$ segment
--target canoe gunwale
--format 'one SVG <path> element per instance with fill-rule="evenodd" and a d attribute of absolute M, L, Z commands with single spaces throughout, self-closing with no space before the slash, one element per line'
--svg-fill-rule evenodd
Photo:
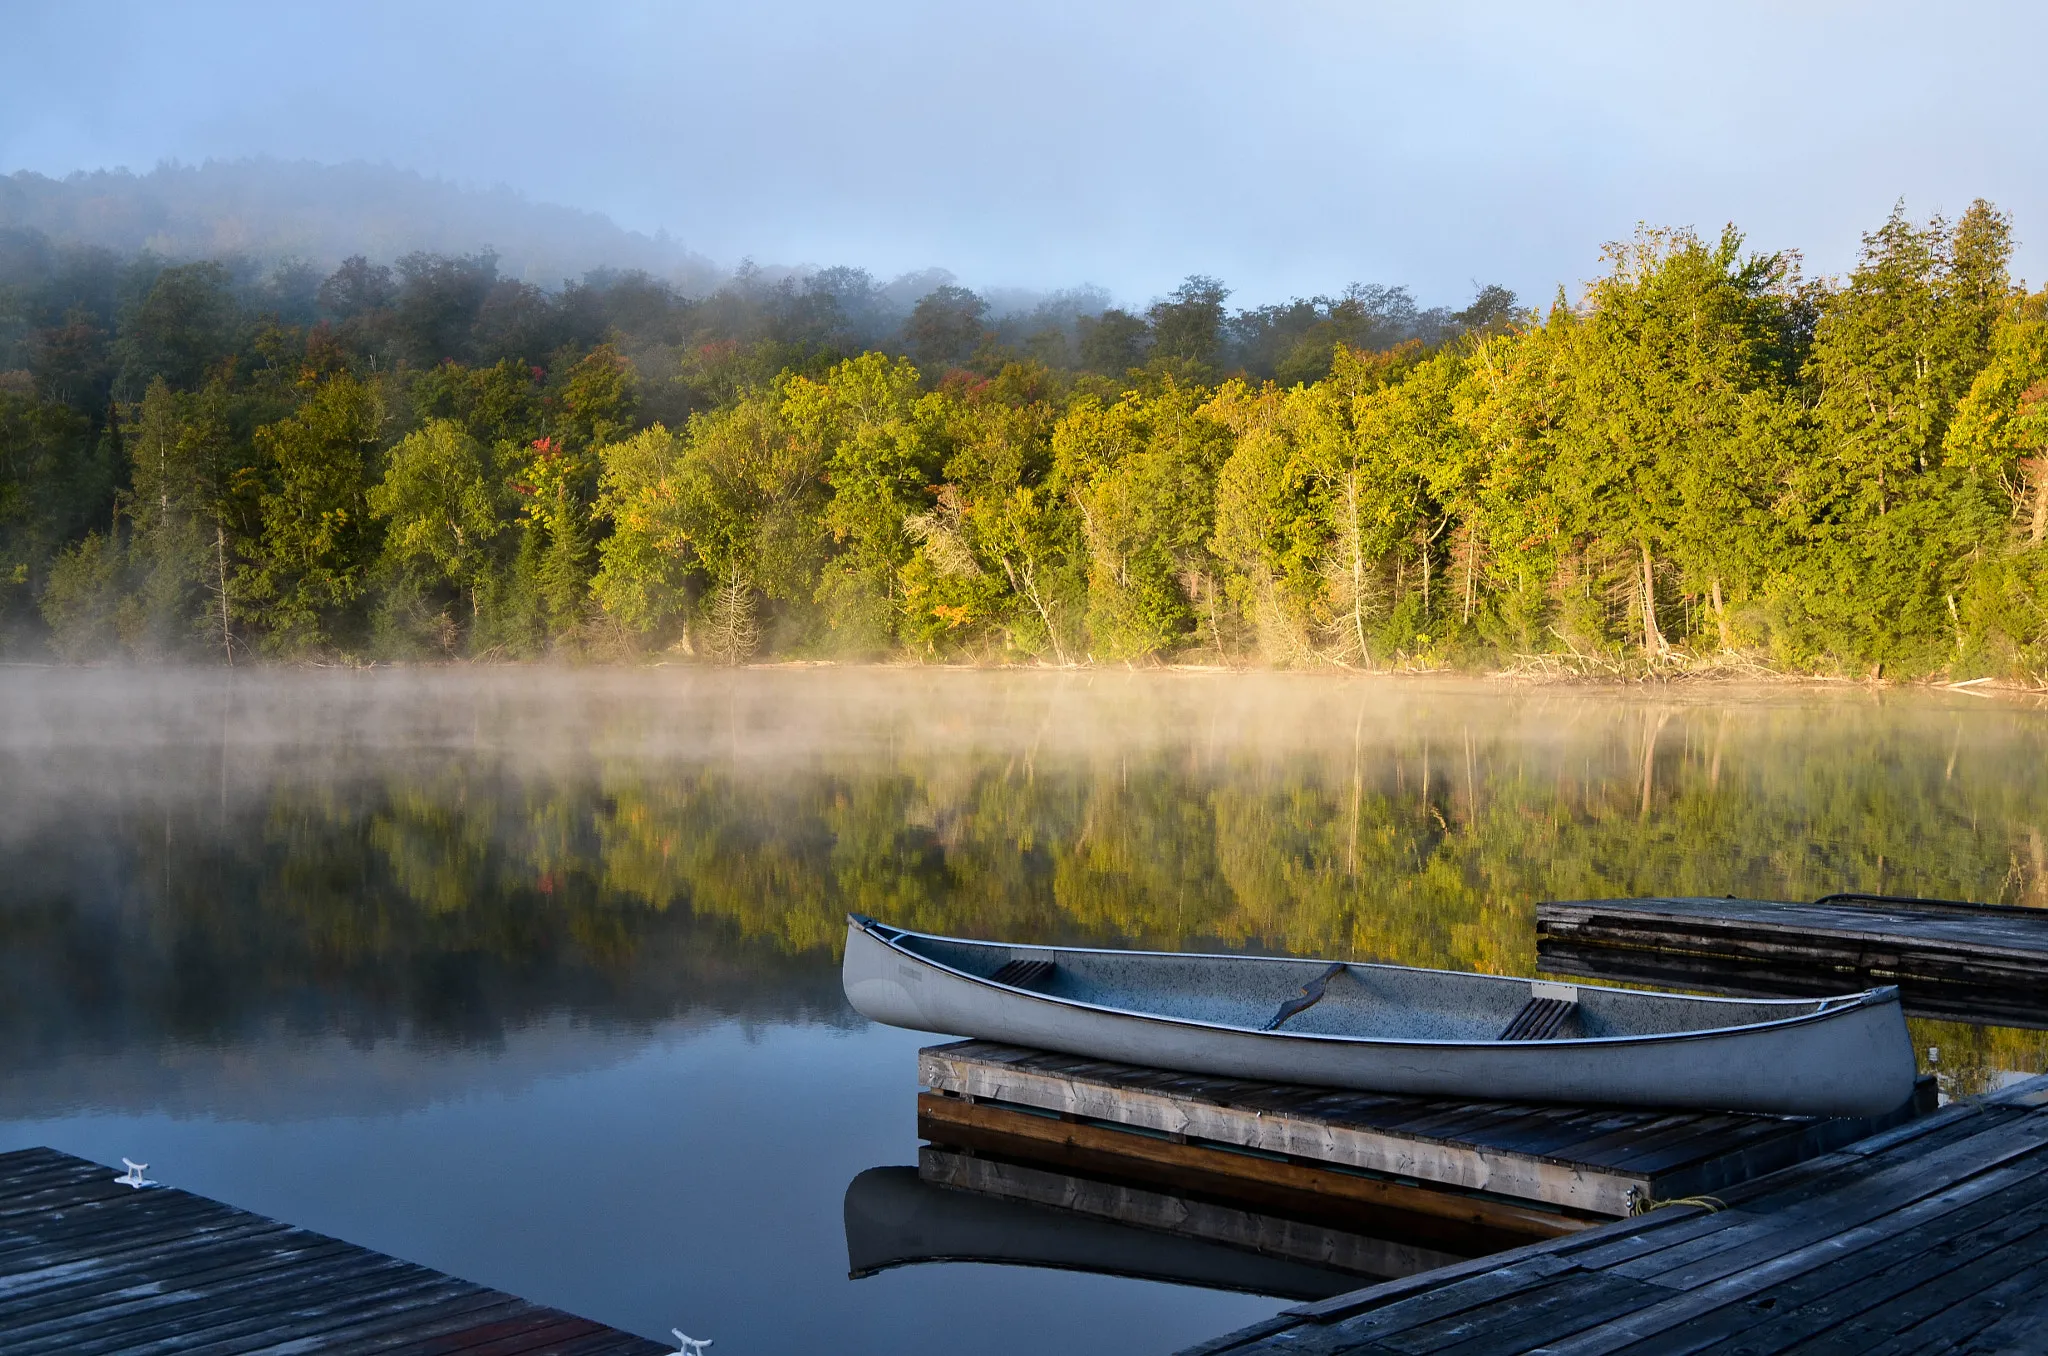
<path fill-rule="evenodd" d="M 1583 983 L 1574 987 L 1604 992 L 1746 1006 L 1815 1006 L 1812 1010 L 1762 1022 L 1635 1035 L 1557 1038 L 1521 1041 L 1352 1036 L 1321 1032 L 1250 1027 L 1091 1003 L 1001 983 L 959 969 L 899 945 L 902 938 L 917 938 L 954 944 L 1036 952 L 1114 956 L 1146 955 L 1239 962 L 1254 961 L 1300 964 L 1317 958 L 1230 955 L 1224 953 L 1156 952 L 1020 943 L 1002 943 L 924 933 L 881 923 L 867 915 L 848 913 L 848 923 L 905 960 L 985 988 L 1067 1010 L 1097 1013 L 1178 1028 L 1350 1046 L 1521 1050 L 1670 1045 L 1686 1041 L 1721 1039 L 1734 1035 L 1778 1031 L 1822 1023 L 1865 1008 L 1899 1003 L 1897 986 L 1881 986 L 1855 993 L 1814 998 L 1756 999 L 1684 994 Z M 1514 982 L 1523 978 L 1371 962 L 1340 962 L 1346 966 Z"/>

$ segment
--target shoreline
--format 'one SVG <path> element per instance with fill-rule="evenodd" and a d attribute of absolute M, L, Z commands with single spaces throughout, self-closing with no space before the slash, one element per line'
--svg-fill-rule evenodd
<path fill-rule="evenodd" d="M 201 673 L 530 671 L 552 673 L 620 674 L 661 670 L 709 675 L 834 670 L 852 673 L 1028 674 L 1050 676 L 1144 675 L 1412 682 L 1443 680 L 1517 688 L 1649 689 L 1690 688 L 1824 689 L 1839 691 L 1953 693 L 1976 697 L 2048 697 L 2048 681 L 2032 683 L 1992 676 L 1949 681 L 1939 676 L 1854 678 L 1837 674 L 1785 672 L 1752 662 L 1613 666 L 1590 670 L 1568 665 L 1539 665 L 1484 668 L 1397 666 L 1369 668 L 1335 665 L 1306 668 L 1247 664 L 1171 663 L 1091 663 L 1060 665 L 1045 663 L 932 662 L 903 659 L 786 659 L 727 665 L 653 657 L 638 662 L 564 657 L 533 659 L 351 660 L 277 659 L 234 665 L 118 663 L 0 660 L 0 670 L 91 673 Z"/>

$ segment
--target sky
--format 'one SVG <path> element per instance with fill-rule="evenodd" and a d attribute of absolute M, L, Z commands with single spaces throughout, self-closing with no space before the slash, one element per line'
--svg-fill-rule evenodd
<path fill-rule="evenodd" d="M 721 263 L 859 264 L 882 276 L 940 265 L 975 287 L 1103 285 L 1122 300 L 1145 301 L 1194 271 L 1221 277 L 1242 304 L 1334 291 L 1351 281 L 1407 284 L 1424 304 L 1461 304 L 1480 283 L 1504 282 L 1533 302 L 1599 273 L 1599 246 L 1646 223 L 1714 230 L 1732 220 L 1759 249 L 1800 248 L 1811 272 L 1840 273 L 1893 206 L 1953 216 L 1983 195 L 2015 216 L 2023 276 L 2048 276 L 2047 7 L 2036 3 L 1613 3 L 1124 3 L 942 4 L 911 0 L 733 3 L 277 3 L 273 0 L 7 0 L 8 79 L 0 84 L 0 169 L 46 172 L 251 156 L 372 161 L 602 212 L 636 231 L 664 230 Z"/>

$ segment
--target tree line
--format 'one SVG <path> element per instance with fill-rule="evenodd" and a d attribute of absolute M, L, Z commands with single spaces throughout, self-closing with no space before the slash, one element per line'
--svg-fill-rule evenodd
<path fill-rule="evenodd" d="M 2048 299 L 2010 278 L 2011 222 L 1981 200 L 1952 222 L 1891 213 L 1845 279 L 1807 279 L 1795 254 L 1750 252 L 1738 231 L 1645 230 L 1606 249 L 1598 280 L 1538 311 L 1489 286 L 1463 311 L 1425 310 L 1391 287 L 1233 311 L 1223 284 L 1197 276 L 1139 313 L 1074 292 L 1010 313 L 943 279 L 915 298 L 849 268 L 772 280 L 749 268 L 712 295 L 690 299 L 644 274 L 595 273 L 552 293 L 497 277 L 491 256 L 349 260 L 336 271 L 118 257 L 15 233 L 0 248 L 0 622 L 13 656 L 192 661 L 688 656 L 707 662 L 814 656 L 1015 662 L 1259 662 L 1289 666 L 1770 664 L 1801 671 L 2039 678 L 2048 663 Z"/>

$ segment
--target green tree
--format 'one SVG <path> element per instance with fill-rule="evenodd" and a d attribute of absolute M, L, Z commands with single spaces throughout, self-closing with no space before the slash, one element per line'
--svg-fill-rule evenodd
<path fill-rule="evenodd" d="M 1335 392 L 1323 388 L 1282 391 L 1269 384 L 1258 392 L 1235 380 L 1221 389 L 1206 410 L 1234 433 L 1232 450 L 1219 471 L 1215 489 L 1215 530 L 1209 546 L 1227 571 L 1226 591 L 1253 628 L 1261 654 L 1270 662 L 1301 665 L 1314 657 L 1312 613 L 1322 586 L 1320 565 L 1329 531 L 1317 450 L 1303 444 L 1338 431 Z"/>
<path fill-rule="evenodd" d="M 190 390 L 202 385 L 210 368 L 234 352 L 240 337 L 241 318 L 226 268 L 218 262 L 204 261 L 164 268 L 124 322 L 117 348 L 121 359 L 123 389 L 131 394 L 155 378 L 163 378 L 175 389 Z"/>
<path fill-rule="evenodd" d="M 965 288 L 950 284 L 937 288 L 920 299 L 904 324 L 903 337 L 915 359 L 929 371 L 941 372 L 965 363 L 983 341 L 988 305 L 980 296 Z"/>
<path fill-rule="evenodd" d="M 218 487 L 209 483 L 200 430 L 189 428 L 180 399 L 161 376 L 152 381 L 128 431 L 131 476 L 126 508 L 132 527 L 130 553 L 137 578 L 124 606 L 124 640 L 140 657 L 167 658 L 189 648 L 195 632 L 208 629 L 204 593 L 214 535 L 206 518 Z"/>
<path fill-rule="evenodd" d="M 263 485 L 258 495 L 261 530 L 250 561 L 238 572 L 236 609 L 265 630 L 265 644 L 276 653 L 305 652 L 355 640 L 355 606 L 362 597 L 376 545 L 366 499 L 366 474 L 384 418 L 379 387 L 341 372 L 317 382 L 296 414 L 255 431 Z"/>
<path fill-rule="evenodd" d="M 1091 653 L 1098 659 L 1126 660 L 1150 657 L 1193 640 L 1199 627 L 1217 644 L 1218 602 L 1211 560 L 1205 544 L 1213 529 L 1213 479 L 1229 448 L 1227 427 L 1204 412 L 1205 391 L 1181 386 L 1168 377 L 1154 397 L 1131 392 L 1113 406 L 1083 395 L 1060 421 L 1053 434 L 1054 470 L 1048 486 L 1071 497 L 1079 518 L 1088 555 L 1088 626 Z"/>
<path fill-rule="evenodd" d="M 2029 546 L 2048 542 L 2048 291 L 2013 300 L 1999 320 L 1989 342 L 1989 357 L 1956 410 L 1943 438 L 1946 460 L 2006 492 L 1996 498 L 2008 498 Z"/>
<path fill-rule="evenodd" d="M 1152 305 L 1147 313 L 1152 335 L 1152 356 L 1183 365 L 1183 371 L 1197 379 L 1214 373 L 1222 349 L 1225 303 L 1230 291 L 1217 279 L 1202 275 L 1191 275 L 1165 299 Z"/>
<path fill-rule="evenodd" d="M 2048 661 L 2048 291 L 2012 301 L 1990 339 L 1990 357 L 1957 409 L 1944 437 L 1944 457 L 1961 481 L 1961 494 L 1978 548 L 1971 553 L 1970 574 L 1957 619 L 1987 650 L 1977 666 L 2021 674 L 2040 671 Z"/>
<path fill-rule="evenodd" d="M 856 653 L 881 652 L 896 637 L 902 609 L 899 573 L 915 547 L 904 526 L 908 519 L 929 509 L 944 458 L 945 398 L 921 394 L 918 371 L 908 362 L 872 353 L 836 365 L 822 379 L 794 378 L 785 387 L 782 416 L 803 454 L 821 464 L 833 492 L 823 515 L 835 547 L 822 572 L 816 595 L 841 646 Z"/>
<path fill-rule="evenodd" d="M 1719 597 L 1723 580 L 1754 587 L 1771 535 L 1770 496 L 1793 454 L 1795 411 L 1786 406 L 1781 351 L 1788 329 L 1796 329 L 1801 300 L 1791 262 L 1783 255 L 1744 256 L 1741 235 L 1730 227 L 1711 245 L 1689 232 L 1641 231 L 1632 242 L 1609 247 L 1610 272 L 1590 289 L 1583 315 L 1556 315 L 1544 337 L 1560 348 L 1569 391 L 1549 438 L 1555 450 L 1552 479 L 1576 529 L 1638 559 L 1632 606 L 1645 652 L 1659 655 L 1668 644 L 1659 614 L 1659 557 L 1674 563 L 1680 586 Z"/>
<path fill-rule="evenodd" d="M 1084 369 L 1120 379 L 1128 370 L 1143 365 L 1151 346 L 1151 330 L 1145 319 L 1118 308 L 1108 308 L 1098 315 L 1078 317 L 1076 323 L 1080 363 Z"/>
<path fill-rule="evenodd" d="M 1035 363 L 1009 363 L 986 382 L 949 382 L 944 389 L 945 443 L 951 448 L 932 508 L 907 518 L 905 526 L 917 549 L 899 574 L 904 596 L 903 639 L 929 657 L 969 654 L 1028 655 L 1070 663 L 1078 645 L 1084 583 L 1082 553 L 1071 504 L 1043 488 L 1052 465 L 1051 433 L 1059 413 L 1059 385 L 1053 372 Z"/>
<path fill-rule="evenodd" d="M 605 611 L 636 632 L 649 633 L 690 615 L 693 591 L 704 603 L 706 625 L 732 642 L 751 631 L 749 645 L 726 647 L 735 662 L 758 641 L 756 595 L 789 610 L 809 604 L 826 535 L 821 519 L 825 498 L 822 447 L 791 436 L 779 390 L 749 392 L 729 409 L 694 416 L 685 435 L 673 435 L 659 425 L 599 451 L 602 468 L 598 513 L 612 528 L 599 547 L 601 564 L 591 589 Z"/>
<path fill-rule="evenodd" d="M 384 557 L 394 565 L 423 573 L 468 600 L 473 626 L 480 615 L 495 559 L 495 546 L 510 524 L 512 508 L 508 486 L 488 449 L 453 419 L 433 419 L 389 449 L 382 479 L 368 490 L 366 501 L 371 516 L 387 523 L 383 544 Z"/>
<path fill-rule="evenodd" d="M 1820 389 L 1814 411 L 1821 452 L 1794 477 L 1788 509 L 1808 551 L 1802 567 L 1793 571 L 1797 628 L 1814 648 L 1860 662 L 1930 663 L 1953 647 L 1953 597 L 1967 543 L 1957 539 L 1956 481 L 1942 458 L 1942 442 L 1953 412 L 1989 356 L 1990 335 L 2010 293 L 2005 271 L 2011 236 L 2004 217 L 1980 199 L 1952 229 L 1938 218 L 1921 229 L 1896 208 L 1882 228 L 1865 238 L 1862 261 L 1845 288 L 1826 300 L 1816 333 L 1812 367 Z"/>
<path fill-rule="evenodd" d="M 0 643 L 31 653 L 41 645 L 41 623 L 48 620 L 46 610 L 39 609 L 59 554 L 94 531 L 106 532 L 115 496 L 117 439 L 109 433 L 96 433 L 91 420 L 60 402 L 0 390 Z"/>

